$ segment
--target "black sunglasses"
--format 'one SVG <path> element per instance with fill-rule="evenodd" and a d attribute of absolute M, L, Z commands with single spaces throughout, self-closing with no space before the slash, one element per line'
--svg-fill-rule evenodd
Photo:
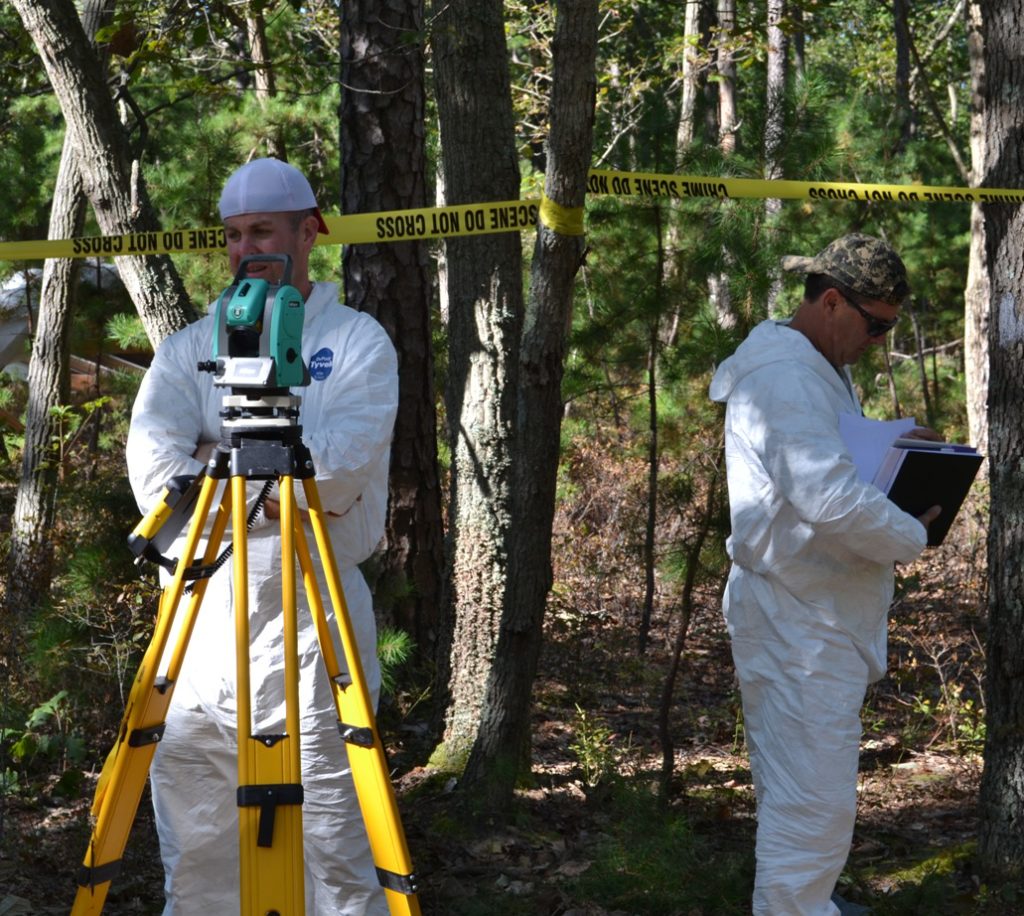
<path fill-rule="evenodd" d="M 881 336 L 887 333 L 895 327 L 899 320 L 899 316 L 886 320 L 881 319 L 869 313 L 856 302 L 844 295 L 842 297 L 845 302 L 856 310 L 860 315 L 864 317 L 867 323 L 867 332 L 869 337 L 876 337 Z"/>

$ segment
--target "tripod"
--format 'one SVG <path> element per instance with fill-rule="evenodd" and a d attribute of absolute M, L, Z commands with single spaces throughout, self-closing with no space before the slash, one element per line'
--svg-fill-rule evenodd
<path fill-rule="evenodd" d="M 226 395 L 220 443 L 204 472 L 195 478 L 176 478 L 168 484 L 160 504 L 139 523 L 129 540 L 133 551 L 166 567 L 174 575 L 162 593 L 152 639 L 133 683 L 116 742 L 104 766 L 93 803 L 94 828 L 79 876 L 72 916 L 101 913 L 112 882 L 116 877 L 155 750 L 163 735 L 166 715 L 210 576 L 231 556 L 233 567 L 238 729 L 238 784 L 241 916 L 299 916 L 304 913 L 303 849 L 295 564 L 297 560 L 322 656 L 332 687 L 338 719 L 378 876 L 392 916 L 420 916 L 417 888 L 375 719 L 314 475 L 313 462 L 296 423 L 299 398 L 276 392 L 271 396 Z M 248 480 L 267 480 L 257 508 L 275 480 L 280 490 L 281 583 L 284 642 L 285 734 L 253 734 L 250 690 L 246 486 Z M 339 665 L 293 485 L 300 479 L 345 658 L 345 671 Z M 193 563 L 221 481 L 227 481 L 213 520 L 202 562 Z M 176 537 L 190 517 L 181 558 L 171 561 L 161 554 L 162 547 Z M 186 591 L 190 593 L 183 620 L 172 645 L 172 625 Z M 232 525 L 232 545 L 217 557 L 229 520 Z"/>

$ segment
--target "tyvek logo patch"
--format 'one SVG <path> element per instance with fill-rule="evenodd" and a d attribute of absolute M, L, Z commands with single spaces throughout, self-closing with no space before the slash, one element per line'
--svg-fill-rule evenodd
<path fill-rule="evenodd" d="M 328 377 L 331 373 L 333 368 L 333 359 L 334 355 L 332 350 L 328 348 L 323 348 L 311 357 L 309 365 L 310 376 L 317 381 L 322 381 Z"/>

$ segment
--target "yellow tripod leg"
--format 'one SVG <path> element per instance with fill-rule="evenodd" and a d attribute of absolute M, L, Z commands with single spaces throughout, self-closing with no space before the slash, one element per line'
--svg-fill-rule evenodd
<path fill-rule="evenodd" d="M 79 886 L 71 912 L 73 916 L 91 916 L 101 913 L 112 882 L 119 872 L 123 854 L 157 744 L 162 738 L 164 722 L 185 650 L 205 591 L 206 580 L 199 580 L 190 600 L 184 625 L 170 660 L 166 676 L 158 679 L 157 674 L 185 586 L 184 575 L 193 560 L 214 496 L 217 481 L 207 477 L 203 482 L 183 552 L 172 580 L 162 592 L 153 636 L 134 680 L 117 740 L 106 761 L 95 793 L 92 811 L 95 823 L 78 881 Z M 226 525 L 228 514 L 225 503 L 230 498 L 225 494 L 208 542 L 204 563 L 211 563 L 216 556 Z"/>
<path fill-rule="evenodd" d="M 294 521 L 295 542 L 308 600 L 315 624 L 321 651 L 331 682 L 341 730 L 352 772 L 355 788 L 378 874 L 392 916 L 420 916 L 416 881 L 381 740 L 378 733 L 372 704 L 320 500 L 314 479 L 306 478 L 303 485 L 315 539 L 325 575 L 345 657 L 348 676 L 342 674 L 328 628 L 324 608 L 301 521 Z M 282 512 L 282 532 L 286 523 Z"/>
<path fill-rule="evenodd" d="M 304 884 L 301 769 L 299 750 L 300 731 L 297 644 L 296 588 L 293 538 L 295 507 L 291 476 L 280 479 L 283 629 L 284 633 L 286 720 L 284 735 L 253 735 L 249 666 L 247 529 L 244 516 L 234 515 L 234 572 L 238 721 L 238 790 L 241 872 L 241 913 L 245 916 L 262 916 L 273 913 L 282 916 L 304 916 Z M 235 475 L 230 480 L 236 505 L 245 505 L 245 477 Z"/>

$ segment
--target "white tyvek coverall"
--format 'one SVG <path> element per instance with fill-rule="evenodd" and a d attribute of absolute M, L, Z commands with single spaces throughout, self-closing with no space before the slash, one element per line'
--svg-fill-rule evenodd
<path fill-rule="evenodd" d="M 300 390 L 302 437 L 311 452 L 324 511 L 340 514 L 327 523 L 369 690 L 375 703 L 380 682 L 371 594 L 356 565 L 372 553 L 384 532 L 390 442 L 397 405 L 397 358 L 389 338 L 374 318 L 340 305 L 335 284 L 316 283 L 306 303 L 302 350 L 313 381 Z M 230 562 L 210 580 L 168 713 L 165 734 L 151 768 L 153 799 L 165 872 L 166 916 L 238 914 L 239 884 L 234 622 Z M 306 913 L 321 916 L 387 913 L 354 790 L 330 688 L 299 575 L 298 608 Z M 210 359 L 214 316 L 208 316 L 168 338 L 158 350 L 135 403 L 127 445 L 129 478 L 143 514 L 154 505 L 171 476 L 198 473 L 203 465 L 191 456 L 199 442 L 220 440 L 222 398 L 230 389 L 213 387 L 213 375 L 196 370 L 198 361 Z M 279 523 L 261 515 L 248 539 L 252 701 L 255 733 L 283 731 L 284 709 Z M 341 664 L 345 662 L 309 523 L 305 528 Z M 307 507 L 300 482 L 295 482 L 296 504 Z M 264 482 L 249 482 L 250 503 Z M 183 600 L 176 623 L 185 617 Z"/>
<path fill-rule="evenodd" d="M 838 431 L 839 415 L 862 412 L 845 368 L 842 377 L 803 334 L 775 321 L 762 322 L 716 372 L 709 391 L 713 400 L 726 403 L 725 441 L 732 530 L 727 546 L 733 562 L 723 603 L 743 700 L 745 728 L 758 811 L 753 912 L 759 916 L 833 916 L 840 911 L 829 899 L 848 854 L 855 818 L 861 706 L 867 685 L 882 676 L 886 666 L 887 614 L 893 592 L 893 563 L 913 560 L 926 545 L 925 527 L 859 478 Z"/>

